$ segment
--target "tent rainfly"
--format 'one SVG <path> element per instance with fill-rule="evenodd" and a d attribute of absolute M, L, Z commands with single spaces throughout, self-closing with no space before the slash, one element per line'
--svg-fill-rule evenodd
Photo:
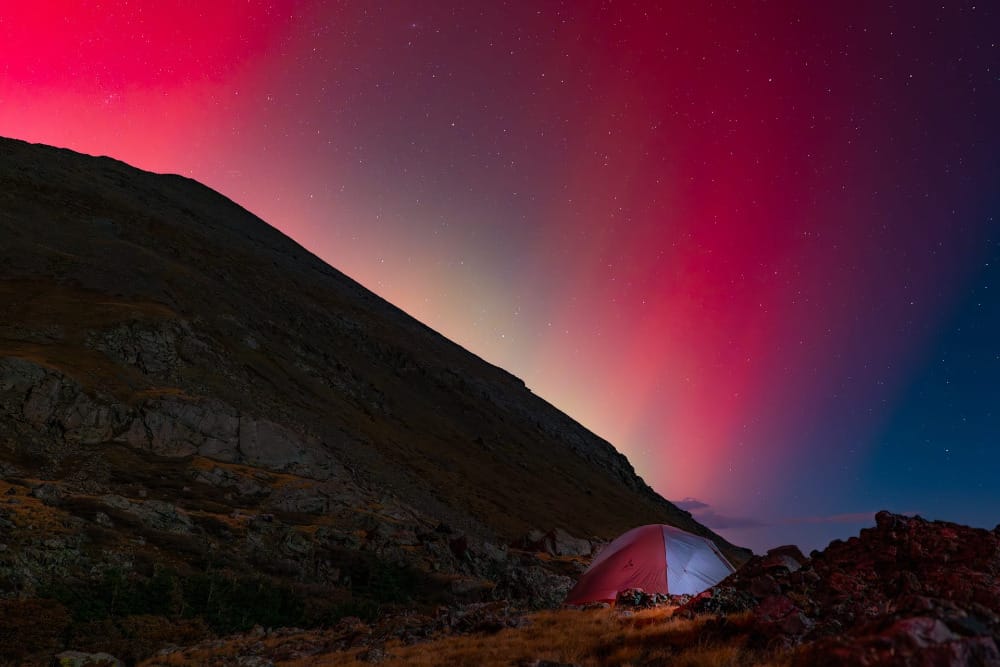
<path fill-rule="evenodd" d="M 637 527 L 619 536 L 601 551 L 568 594 L 565 604 L 578 605 L 602 601 L 613 602 L 620 591 L 638 587 L 649 593 L 673 594 L 697 594 L 716 584 L 735 570 L 712 541 L 668 525 L 654 524 Z"/>

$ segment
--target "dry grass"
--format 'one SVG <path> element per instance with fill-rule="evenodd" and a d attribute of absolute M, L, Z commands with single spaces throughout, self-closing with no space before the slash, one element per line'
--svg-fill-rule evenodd
<path fill-rule="evenodd" d="M 744 650 L 742 637 L 736 632 L 742 619 L 730 619 L 734 635 L 726 638 L 711 635 L 705 631 L 712 619 L 685 620 L 672 618 L 670 610 L 656 609 L 625 616 L 610 610 L 542 612 L 533 616 L 531 624 L 525 628 L 506 630 L 494 635 L 452 637 L 409 647 L 391 643 L 385 647 L 388 658 L 383 664 L 394 667 L 430 667 L 450 665 L 476 666 L 529 664 L 536 659 L 598 667 L 627 667 L 633 665 L 687 665 L 691 667 L 731 667 L 767 664 L 767 657 Z M 357 651 L 289 664 L 327 666 L 357 664 L 358 656 L 364 651 Z"/>
<path fill-rule="evenodd" d="M 732 616 L 721 623 L 712 616 L 688 620 L 672 618 L 670 609 L 656 609 L 625 615 L 613 610 L 584 610 L 567 610 L 543 612 L 532 615 L 527 626 L 491 634 L 451 636 L 407 646 L 395 640 L 384 644 L 385 660 L 379 663 L 387 667 L 479 667 L 525 665 L 541 660 L 578 664 L 584 667 L 625 667 L 645 665 L 667 665 L 681 667 L 786 667 L 788 658 L 745 648 L 748 616 Z M 281 655 L 291 644 L 320 643 L 324 637 L 321 631 L 301 635 L 251 640 L 237 640 L 192 651 L 155 658 L 145 663 L 146 667 L 187 664 L 223 664 L 226 658 L 247 654 Z M 276 663 L 288 667 L 354 667 L 365 662 L 367 647 Z"/>
<path fill-rule="evenodd" d="M 30 495 L 28 491 L 32 486 L 40 484 L 42 480 L 24 479 L 22 484 L 12 484 L 4 480 L 0 480 L 0 496 L 7 498 L 7 502 L 4 506 L 4 514 L 17 527 L 18 531 L 30 531 L 36 535 L 43 535 L 50 537 L 69 534 L 73 532 L 66 524 L 67 513 L 57 508 L 47 505 L 41 500 Z M 15 496 L 11 497 L 8 492 L 13 488 Z M 9 535 L 8 539 L 14 537 Z"/>

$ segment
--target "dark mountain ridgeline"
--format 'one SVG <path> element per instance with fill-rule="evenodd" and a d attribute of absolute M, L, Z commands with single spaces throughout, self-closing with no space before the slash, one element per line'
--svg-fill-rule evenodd
<path fill-rule="evenodd" d="M 441 587 L 457 595 L 481 595 L 521 580 L 572 572 L 563 561 L 589 548 L 559 532 L 544 540 L 555 557 L 524 560 L 543 542 L 524 538 L 535 527 L 603 541 L 642 523 L 667 523 L 710 537 L 737 564 L 748 557 L 652 491 L 617 450 L 529 391 L 520 380 L 453 343 L 351 280 L 230 200 L 187 178 L 143 172 L 115 160 L 0 138 L 0 492 L 11 496 L 0 515 L 9 527 L 0 564 L 4 595 L 33 595 L 53 582 L 111 568 L 146 575 L 168 566 L 181 573 L 222 571 L 298 585 L 322 585 L 358 598 L 359 576 L 385 562 L 407 568 L 426 580 L 407 593 L 414 599 L 429 599 Z"/>

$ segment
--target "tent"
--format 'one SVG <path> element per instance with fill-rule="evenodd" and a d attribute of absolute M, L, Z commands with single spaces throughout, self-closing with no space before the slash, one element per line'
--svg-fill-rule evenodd
<path fill-rule="evenodd" d="M 714 585 L 735 571 L 712 541 L 668 525 L 654 524 L 635 528 L 621 535 L 604 548 L 593 561 L 567 596 L 566 603 L 576 605 L 600 601 L 614 601 L 620 591 L 632 588 L 642 588 L 646 593 L 697 594 Z"/>

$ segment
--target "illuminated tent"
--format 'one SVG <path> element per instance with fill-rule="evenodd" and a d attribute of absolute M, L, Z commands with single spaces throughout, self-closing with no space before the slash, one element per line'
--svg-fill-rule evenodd
<path fill-rule="evenodd" d="M 601 551 L 567 596 L 566 603 L 576 605 L 602 601 L 614 601 L 620 591 L 632 588 L 641 588 L 647 593 L 678 594 L 697 594 L 716 584 L 735 571 L 713 542 L 668 525 L 654 524 L 635 528 L 618 537 Z"/>

